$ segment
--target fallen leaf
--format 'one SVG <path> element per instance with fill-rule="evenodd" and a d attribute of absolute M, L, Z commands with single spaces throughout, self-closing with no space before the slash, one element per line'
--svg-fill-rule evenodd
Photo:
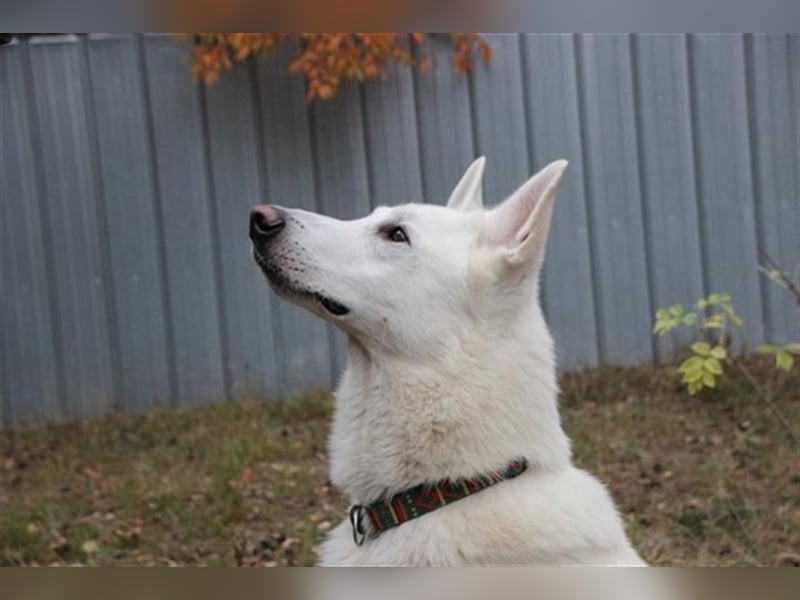
<path fill-rule="evenodd" d="M 50 542 L 48 545 L 49 549 L 57 552 L 63 549 L 67 544 L 67 539 L 60 535 L 56 535 Z"/>
<path fill-rule="evenodd" d="M 291 548 L 300 541 L 298 538 L 291 537 L 287 537 L 281 544 L 281 550 L 285 551 Z"/>
<path fill-rule="evenodd" d="M 98 469 L 94 467 L 86 465 L 83 469 L 84 475 L 90 479 L 95 480 L 100 477 L 100 473 Z"/>
<path fill-rule="evenodd" d="M 245 485 L 250 483 L 252 479 L 252 468 L 248 466 L 242 471 L 239 477 L 240 481 Z"/>

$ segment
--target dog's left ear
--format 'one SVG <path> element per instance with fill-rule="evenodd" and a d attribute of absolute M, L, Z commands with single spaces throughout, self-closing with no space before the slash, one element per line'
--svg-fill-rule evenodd
<path fill-rule="evenodd" d="M 546 242 L 551 220 L 554 201 L 559 183 L 568 164 L 567 160 L 558 160 L 549 164 L 525 183 L 505 201 L 488 214 L 488 237 L 492 243 L 500 248 L 506 260 L 512 265 L 530 264 L 535 269 L 540 268 L 543 261 Z"/>
<path fill-rule="evenodd" d="M 483 207 L 482 192 L 482 181 L 485 165 L 485 157 L 481 156 L 474 161 L 467 169 L 461 179 L 452 192 L 446 206 L 452 208 L 459 210 L 476 210 Z"/>

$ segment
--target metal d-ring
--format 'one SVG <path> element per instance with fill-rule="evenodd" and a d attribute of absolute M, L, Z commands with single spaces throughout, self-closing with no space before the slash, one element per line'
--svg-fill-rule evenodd
<path fill-rule="evenodd" d="M 353 535 L 353 539 L 356 546 L 360 546 L 363 544 L 366 537 L 366 531 L 363 525 L 363 517 L 366 510 L 365 506 L 356 504 L 350 507 L 349 512 L 349 519 L 351 524 Z"/>

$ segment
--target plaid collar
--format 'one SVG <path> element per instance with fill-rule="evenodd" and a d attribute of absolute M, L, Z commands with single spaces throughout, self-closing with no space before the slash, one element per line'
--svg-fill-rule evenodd
<path fill-rule="evenodd" d="M 445 479 L 432 484 L 425 483 L 412 487 L 389 498 L 377 501 L 368 505 L 356 504 L 349 509 L 349 518 L 353 532 L 353 538 L 356 545 L 361 546 L 368 535 L 364 525 L 364 516 L 368 517 L 372 528 L 370 537 L 375 538 L 382 532 L 480 491 L 502 481 L 516 477 L 528 469 L 528 461 L 524 458 L 517 458 L 510 462 L 501 470 L 468 479 L 449 480 Z"/>

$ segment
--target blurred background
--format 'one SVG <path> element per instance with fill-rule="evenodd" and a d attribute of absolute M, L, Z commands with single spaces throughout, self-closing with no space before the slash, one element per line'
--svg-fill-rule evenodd
<path fill-rule="evenodd" d="M 52 492 L 58 500 L 77 493 L 81 502 L 69 515 L 100 514 L 82 535 L 47 525 L 41 509 L 19 506 L 19 519 L 4 521 L 7 563 L 83 560 L 100 556 L 108 535 L 118 547 L 142 550 L 139 538 L 152 512 L 186 525 L 179 508 L 209 491 L 172 490 L 154 500 L 139 500 L 122 533 L 98 523 L 117 512 L 106 504 L 121 464 L 137 465 L 166 486 L 163 461 L 145 467 L 136 461 L 155 448 L 177 461 L 198 461 L 203 444 L 230 434 L 237 446 L 220 451 L 224 465 L 192 465 L 231 499 L 218 525 L 250 522 L 248 499 L 283 493 L 288 503 L 298 490 L 289 488 L 248 493 L 262 468 L 285 483 L 282 473 L 309 470 L 309 490 L 321 490 L 315 527 L 339 506 L 324 483 L 324 428 L 306 429 L 302 422 L 322 423 L 330 410 L 326 399 L 343 367 L 343 339 L 317 319 L 279 300 L 269 290 L 249 255 L 248 209 L 259 202 L 306 208 L 342 219 L 364 216 L 375 206 L 413 201 L 441 204 L 475 156 L 487 155 L 484 195 L 490 205 L 500 201 L 534 172 L 558 157 L 570 161 L 552 222 L 541 299 L 555 339 L 568 420 L 599 419 L 603 424 L 572 433 L 580 457 L 584 444 L 618 451 L 632 485 L 644 486 L 641 498 L 624 509 L 649 560 L 772 564 L 797 560 L 797 442 L 798 279 L 800 265 L 800 35 L 518 35 L 248 36 L 243 34 L 5 36 L 0 47 L 2 425 L 4 426 L 4 501 L 13 496 L 21 465 L 56 457 L 80 483 Z M 750 527 L 724 535 L 733 536 L 711 551 L 704 536 L 711 523 L 746 523 L 748 490 L 726 491 L 721 505 L 715 495 L 694 497 L 697 480 L 721 481 L 750 452 L 755 422 L 767 423 L 757 434 L 775 444 L 756 467 L 777 478 L 752 484 L 787 494 L 763 499 L 766 512 L 788 505 L 772 522 L 766 551 Z M 691 448 L 686 460 L 724 450 L 730 469 L 693 472 L 688 485 L 670 493 L 685 496 L 673 514 L 649 493 L 674 471 L 663 458 Z M 286 539 L 300 540 L 302 564 L 326 528 L 306 529 L 309 515 L 242 545 L 238 556 L 284 553 Z M 19 428 L 111 414 L 111 420 L 52 430 Z M 664 529 L 681 522 L 703 543 L 665 541 Z M 216 550 L 163 559 L 179 563 L 233 560 Z M 120 454 L 114 467 L 91 454 L 132 444 L 136 458 Z M 296 445 L 284 462 L 272 460 L 287 436 Z M 642 439 L 666 439 L 654 459 L 652 448 L 632 447 Z M 642 413 L 643 395 L 662 398 L 658 410 Z M 142 488 L 143 499 L 150 480 L 140 473 L 125 485 Z M 167 408 L 210 406 L 205 413 L 162 412 Z M 631 431 L 614 430 L 613 419 L 629 414 Z M 733 355 L 758 355 L 735 370 Z M 281 400 L 256 410 L 247 401 Z M 202 526 L 199 536 L 230 536 Z M 686 394 L 707 393 L 705 404 Z M 53 481 L 54 472 L 42 472 L 41 482 Z"/>

